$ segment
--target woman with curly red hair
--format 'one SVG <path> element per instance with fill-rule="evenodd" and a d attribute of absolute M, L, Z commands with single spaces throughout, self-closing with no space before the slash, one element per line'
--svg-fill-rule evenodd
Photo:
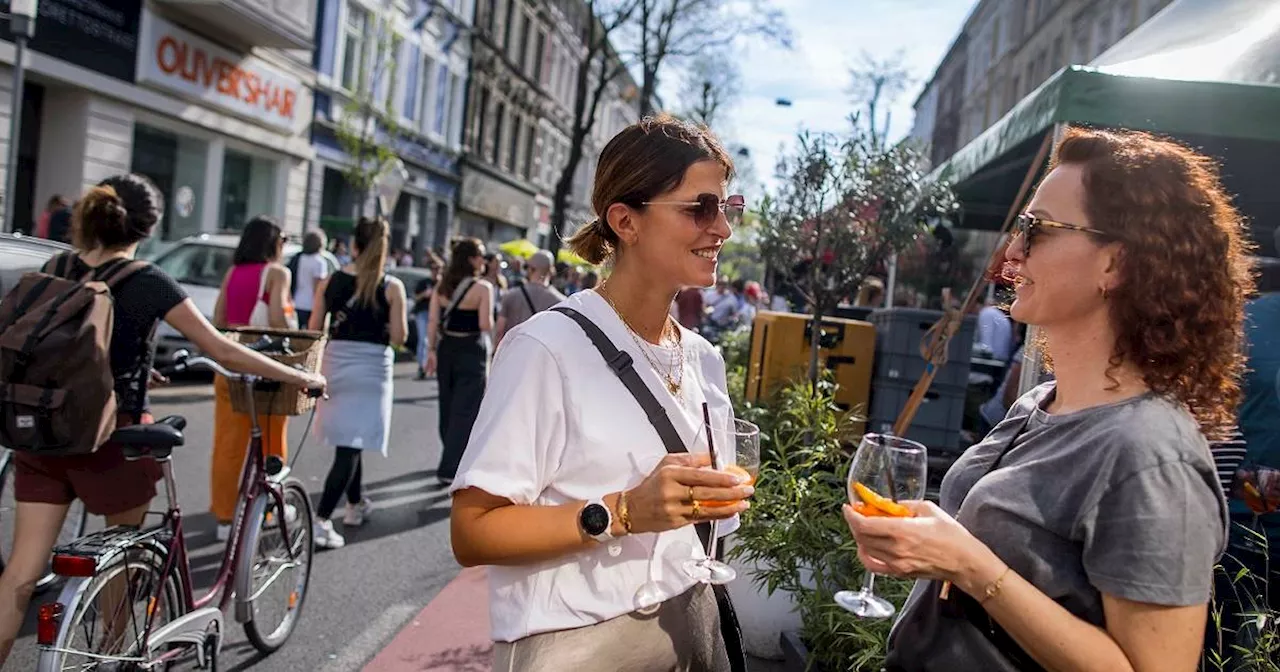
<path fill-rule="evenodd" d="M 1024 394 L 988 436 L 959 459 L 943 480 L 940 505 L 913 503 L 914 519 L 865 518 L 846 506 L 845 514 L 867 571 L 919 579 L 890 637 L 887 670 L 1195 670 L 1199 662 L 1214 565 L 1226 543 L 1227 510 L 1206 440 L 1233 425 L 1239 390 L 1242 308 L 1252 285 L 1237 215 L 1210 159 L 1174 142 L 1135 132 L 1068 129 L 1005 254 L 1018 285 L 1012 318 L 1039 327 L 1057 379 Z"/>

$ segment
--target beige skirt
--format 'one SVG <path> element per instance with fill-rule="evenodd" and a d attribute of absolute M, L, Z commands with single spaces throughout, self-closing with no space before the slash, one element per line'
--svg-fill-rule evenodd
<path fill-rule="evenodd" d="M 605 670 L 620 672 L 731 672 L 730 663 L 721 634 L 718 608 L 711 586 L 700 584 L 667 601 L 651 614 L 630 613 L 593 625 L 574 629 L 536 634 L 513 642 L 496 642 L 493 651 L 493 672 L 565 672 L 581 670 Z"/>

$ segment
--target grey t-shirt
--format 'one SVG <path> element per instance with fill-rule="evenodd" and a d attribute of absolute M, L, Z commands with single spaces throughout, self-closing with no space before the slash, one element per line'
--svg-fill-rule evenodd
<path fill-rule="evenodd" d="M 533 314 L 549 309 L 564 300 L 565 296 L 554 288 L 537 283 L 524 282 L 521 286 L 508 289 L 502 298 L 500 315 L 508 320 L 505 327 L 509 330 L 529 319 Z M 536 310 L 530 310 L 530 301 Z"/>
<path fill-rule="evenodd" d="M 1051 415 L 1043 410 L 1054 396 L 1056 382 L 1045 383 L 1023 396 L 985 439 L 965 452 L 943 480 L 940 504 L 1016 572 L 1077 617 L 1105 628 L 1102 593 L 1140 602 L 1172 606 L 1203 604 L 1210 599 L 1213 567 L 1226 546 L 1227 508 L 1208 446 L 1193 417 L 1181 405 L 1153 394 L 1068 414 Z M 1014 671 L 1019 669 L 969 619 L 931 599 L 930 582 L 918 580 L 890 637 L 887 669 L 907 671 Z M 1014 442 L 995 471 L 987 472 L 1010 441 Z"/>

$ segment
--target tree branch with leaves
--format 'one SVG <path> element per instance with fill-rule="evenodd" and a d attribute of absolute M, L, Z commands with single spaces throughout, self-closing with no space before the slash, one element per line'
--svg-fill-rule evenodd
<path fill-rule="evenodd" d="M 797 150 L 781 159 L 777 170 L 781 182 L 777 194 L 766 199 L 762 209 L 761 252 L 773 267 L 793 274 L 793 281 L 812 311 L 816 325 L 845 298 L 851 296 L 868 274 L 930 230 L 929 219 L 950 214 L 958 207 L 953 193 L 946 183 L 926 182 L 925 156 L 909 142 L 886 148 L 875 137 L 863 129 L 856 114 L 850 119 L 851 131 L 843 136 L 831 133 L 801 133 Z M 816 384 L 821 329 L 814 329 L 809 377 Z"/>
<path fill-rule="evenodd" d="M 375 26 L 371 43 L 365 46 L 360 59 L 366 63 L 372 61 L 372 68 L 361 68 L 357 74 L 354 88 L 346 95 L 335 128 L 335 134 L 340 146 L 352 161 L 343 174 L 358 196 L 354 214 L 357 218 L 364 215 L 364 206 L 382 171 L 397 155 L 394 144 L 401 132 L 395 113 L 394 95 L 398 70 L 396 53 L 401 42 L 392 29 L 391 18 L 376 14 L 369 14 Z"/>

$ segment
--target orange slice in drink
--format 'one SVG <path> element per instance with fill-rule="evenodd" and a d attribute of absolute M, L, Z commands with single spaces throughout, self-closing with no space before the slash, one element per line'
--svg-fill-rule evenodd
<path fill-rule="evenodd" d="M 871 517 L 878 517 L 887 516 L 887 514 L 872 506 L 859 500 L 851 505 L 854 510 L 861 515 Z"/>
<path fill-rule="evenodd" d="M 728 465 L 722 471 L 740 476 L 746 479 L 741 485 L 754 485 L 755 480 L 755 476 L 746 469 L 737 465 Z M 701 500 L 697 503 L 702 507 L 722 507 L 736 504 L 739 500 L 733 500 L 729 501 L 721 500 Z"/>
<path fill-rule="evenodd" d="M 893 517 L 914 517 L 914 513 L 908 508 L 876 493 L 871 489 L 859 482 L 855 482 L 852 487 L 862 502 L 870 507 L 879 510 L 883 515 Z"/>

